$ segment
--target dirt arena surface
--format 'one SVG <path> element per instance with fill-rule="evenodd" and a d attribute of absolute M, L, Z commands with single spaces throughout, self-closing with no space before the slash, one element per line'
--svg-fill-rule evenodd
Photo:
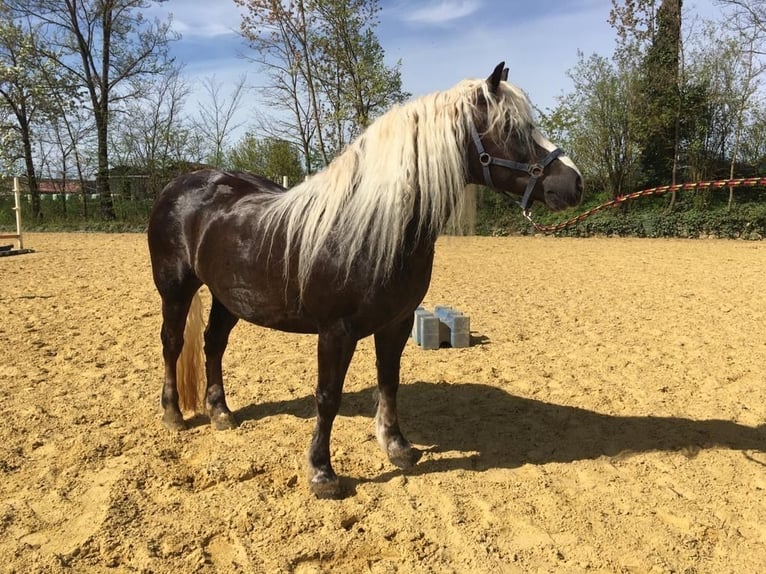
<path fill-rule="evenodd" d="M 471 316 L 472 347 L 424 352 L 410 341 L 403 358 L 400 410 L 404 433 L 427 452 L 411 472 L 391 467 L 373 438 L 374 362 L 371 340 L 362 341 L 350 369 L 332 443 L 335 469 L 344 479 L 345 499 L 318 502 L 307 491 L 304 457 L 313 425 L 314 337 L 273 332 L 242 323 L 235 328 L 224 365 L 229 401 L 242 425 L 234 431 L 215 432 L 200 416 L 189 431 L 173 434 L 160 423 L 160 312 L 143 235 L 27 234 L 24 242 L 37 252 L 0 261 L 0 571 L 18 573 L 315 573 L 504 573 L 595 572 L 756 573 L 766 568 L 766 243 L 744 241 L 520 238 L 440 238 L 433 279 L 425 305 L 449 304 Z"/>

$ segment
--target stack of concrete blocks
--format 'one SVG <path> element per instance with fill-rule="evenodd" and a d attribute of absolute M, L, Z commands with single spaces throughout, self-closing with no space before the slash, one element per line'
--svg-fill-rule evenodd
<path fill-rule="evenodd" d="M 454 348 L 462 348 L 470 346 L 470 318 L 458 310 L 445 306 L 435 306 L 433 314 L 421 306 L 416 310 L 412 333 L 412 337 L 418 346 L 424 349 L 437 349 L 444 345 L 448 345 Z"/>

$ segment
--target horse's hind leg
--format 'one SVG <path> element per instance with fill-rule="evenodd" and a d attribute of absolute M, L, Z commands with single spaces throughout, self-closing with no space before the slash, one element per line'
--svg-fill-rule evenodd
<path fill-rule="evenodd" d="M 228 342 L 229 334 L 239 319 L 231 314 L 214 296 L 213 299 L 209 319 L 205 334 L 205 348 L 207 387 L 205 405 L 212 424 L 218 431 L 237 427 L 236 420 L 226 404 L 223 382 L 222 369 L 222 358 Z"/>
<path fill-rule="evenodd" d="M 420 458 L 422 453 L 411 445 L 401 432 L 398 421 L 397 404 L 397 393 L 399 385 L 401 356 L 411 331 L 414 317 L 411 315 L 404 321 L 390 325 L 374 334 L 379 397 L 375 420 L 376 436 L 381 449 L 386 453 L 392 463 L 403 468 L 412 467 Z"/>
<path fill-rule="evenodd" d="M 177 362 L 182 350 L 184 341 L 184 330 L 187 316 L 192 298 L 200 285 L 196 283 L 162 291 L 162 317 L 161 338 L 163 350 L 164 370 L 164 376 L 161 400 L 161 404 L 163 411 L 163 425 L 170 430 L 182 430 L 186 428 L 179 406 L 179 397 L 177 383 Z"/>

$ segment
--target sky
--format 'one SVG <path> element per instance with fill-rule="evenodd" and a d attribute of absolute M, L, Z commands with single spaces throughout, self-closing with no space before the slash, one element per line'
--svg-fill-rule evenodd
<path fill-rule="evenodd" d="M 401 61 L 402 88 L 414 97 L 449 88 L 464 78 L 486 77 L 501 60 L 510 68 L 509 80 L 524 90 L 538 109 L 545 110 L 556 106 L 558 98 L 572 90 L 572 81 L 567 74 L 578 62 L 578 53 L 611 56 L 615 46 L 615 32 L 607 22 L 612 0 L 380 0 L 380 23 L 375 30 L 389 65 Z M 192 101 L 205 102 L 203 80 L 212 78 L 221 85 L 221 93 L 226 95 L 242 74 L 247 74 L 248 84 L 259 85 L 264 81 L 256 65 L 244 57 L 250 50 L 238 34 L 241 12 L 232 0 L 170 0 L 154 6 L 147 16 L 172 17 L 174 30 L 181 34 L 181 40 L 173 43 L 172 54 L 185 65 L 184 74 L 193 91 Z M 721 13 L 713 0 L 684 0 L 685 19 L 694 14 L 717 20 Z M 238 117 L 246 130 L 250 116 L 264 107 L 253 92 L 241 108 Z"/>

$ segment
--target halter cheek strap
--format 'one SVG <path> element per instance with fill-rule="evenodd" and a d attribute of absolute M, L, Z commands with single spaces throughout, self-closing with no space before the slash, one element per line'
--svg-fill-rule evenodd
<path fill-rule="evenodd" d="M 521 200 L 517 202 L 527 216 L 530 198 L 538 179 L 544 175 L 544 169 L 554 160 L 563 154 L 563 150 L 557 148 L 550 152 L 540 161 L 536 163 L 523 163 L 503 158 L 495 157 L 487 153 L 474 123 L 470 121 L 471 134 L 483 169 L 484 181 L 486 185 L 507 195 L 507 191 L 494 187 L 490 171 L 490 166 L 495 165 L 528 173 L 530 177 Z"/>

